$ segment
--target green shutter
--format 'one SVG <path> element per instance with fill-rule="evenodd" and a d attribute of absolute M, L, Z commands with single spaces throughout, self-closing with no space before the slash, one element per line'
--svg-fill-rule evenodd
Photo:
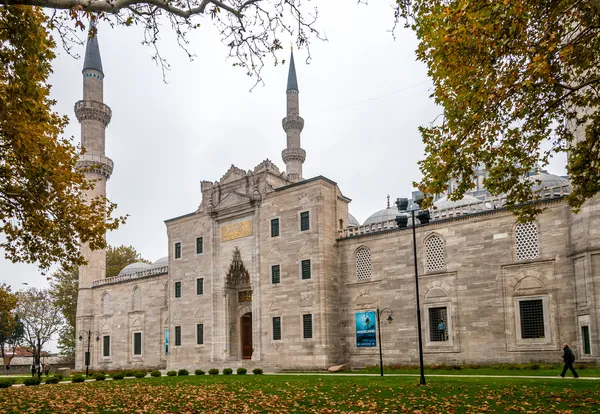
<path fill-rule="evenodd" d="M 197 344 L 200 345 L 204 343 L 203 334 L 203 324 L 197 324 Z"/>
<path fill-rule="evenodd" d="M 181 297 L 181 282 L 175 282 L 175 297 L 177 298 Z"/>
<path fill-rule="evenodd" d="M 302 279 L 310 279 L 311 277 L 311 261 L 309 260 L 302 260 L 301 265 L 301 275 Z"/>
<path fill-rule="evenodd" d="M 181 326 L 176 326 L 175 329 L 175 344 L 176 346 L 180 346 L 181 344 Z"/>
<path fill-rule="evenodd" d="M 589 331 L 589 327 L 587 326 L 582 326 L 582 332 L 583 346 L 584 354 L 587 355 L 591 354 L 590 338 Z"/>
<path fill-rule="evenodd" d="M 197 281 L 197 295 L 203 295 L 203 278 L 198 278 Z"/>
<path fill-rule="evenodd" d="M 272 284 L 276 284 L 280 283 L 280 265 L 274 265 L 271 267 L 272 271 Z"/>
<path fill-rule="evenodd" d="M 138 333 L 134 333 L 134 355 L 141 355 L 142 353 L 142 333 L 140 332 L 136 332 Z"/>
<path fill-rule="evenodd" d="M 272 219 L 271 222 L 271 237 L 275 237 L 279 236 L 279 220 L 278 218 L 276 219 Z"/>
<path fill-rule="evenodd" d="M 281 340 L 281 318 L 279 317 L 273 317 L 273 340 Z"/>
<path fill-rule="evenodd" d="M 199 254 L 203 253 L 203 239 L 202 237 L 198 237 L 197 239 L 196 237 L 196 253 Z"/>
<path fill-rule="evenodd" d="M 313 337 L 312 334 L 312 314 L 304 314 L 303 317 L 303 336 L 305 339 L 309 339 Z"/>
<path fill-rule="evenodd" d="M 105 357 L 109 357 L 110 355 L 110 336 L 105 336 L 107 335 L 103 336 L 103 356 Z"/>
<path fill-rule="evenodd" d="M 310 229 L 310 226 L 309 213 L 307 210 L 306 212 L 302 212 L 300 215 L 301 227 L 301 231 L 306 231 Z"/>
<path fill-rule="evenodd" d="M 177 243 L 175 243 L 175 258 L 181 258 L 181 243 L 179 242 Z"/>

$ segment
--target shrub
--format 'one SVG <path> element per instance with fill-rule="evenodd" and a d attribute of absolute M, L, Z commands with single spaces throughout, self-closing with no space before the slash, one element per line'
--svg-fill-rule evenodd
<path fill-rule="evenodd" d="M 72 382 L 75 383 L 81 383 L 85 381 L 85 377 L 82 375 L 76 375 L 72 377 Z"/>
<path fill-rule="evenodd" d="M 177 372 L 173 370 L 167 372 L 167 376 L 176 376 L 177 374 Z"/>
<path fill-rule="evenodd" d="M 24 380 L 24 385 L 27 386 L 32 386 L 39 385 L 41 381 L 40 378 L 36 377 L 29 377 Z"/>
<path fill-rule="evenodd" d="M 206 375 L 205 374 L 205 372 L 203 370 L 197 369 L 195 371 L 195 375 L 200 376 Z"/>
<path fill-rule="evenodd" d="M 147 373 L 143 371 L 136 371 L 135 373 L 134 371 L 134 376 L 139 379 L 139 378 L 143 378 L 146 377 Z"/>
<path fill-rule="evenodd" d="M 104 381 L 106 379 L 106 375 L 102 373 L 96 373 L 94 377 L 96 381 Z"/>
<path fill-rule="evenodd" d="M 125 377 L 133 377 L 135 373 L 134 371 L 128 370 L 126 371 L 123 372 L 123 373 Z"/>
<path fill-rule="evenodd" d="M 219 371 L 217 368 L 212 368 L 208 371 L 209 375 L 218 375 Z"/>
<path fill-rule="evenodd" d="M 256 369 L 252 369 L 254 370 L 252 371 L 254 375 L 259 375 L 263 374 L 263 370 L 259 368 L 254 368 Z"/>
<path fill-rule="evenodd" d="M 189 371 L 185 369 L 180 369 L 178 372 L 178 376 L 187 376 L 189 375 Z"/>
<path fill-rule="evenodd" d="M 58 379 L 59 383 L 60 382 L 64 380 L 64 376 L 61 374 L 55 374 L 54 377 Z"/>
<path fill-rule="evenodd" d="M 117 372 L 112 375 L 112 379 L 115 380 L 121 380 L 125 378 L 125 374 L 122 372 Z"/>
<path fill-rule="evenodd" d="M 59 383 L 59 379 L 53 376 L 51 377 L 47 377 L 45 381 L 45 384 L 57 384 Z"/>
<path fill-rule="evenodd" d="M 233 371 L 231 368 L 224 368 L 223 371 L 223 375 L 231 375 Z"/>
<path fill-rule="evenodd" d="M 11 378 L 4 378 L 0 379 L 0 388 L 7 388 L 11 386 L 15 383 L 15 379 Z"/>
<path fill-rule="evenodd" d="M 162 375 L 162 374 L 159 370 L 156 370 L 152 371 L 150 375 L 153 377 L 161 377 Z"/>
<path fill-rule="evenodd" d="M 241 367 L 239 368 L 238 368 L 236 372 L 237 372 L 238 375 L 245 375 L 247 373 L 247 369 L 242 367 Z"/>

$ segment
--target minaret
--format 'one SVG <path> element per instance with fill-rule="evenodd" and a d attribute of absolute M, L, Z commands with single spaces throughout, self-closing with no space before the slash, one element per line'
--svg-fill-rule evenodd
<path fill-rule="evenodd" d="M 87 180 L 94 182 L 94 188 L 88 191 L 86 196 L 91 201 L 94 197 L 106 197 L 106 182 L 113 171 L 113 161 L 105 156 L 105 129 L 112 116 L 111 109 L 103 103 L 103 83 L 104 75 L 102 67 L 97 34 L 92 37 L 88 37 L 83 68 L 83 99 L 77 102 L 74 109 L 78 120 L 81 124 L 81 142 L 83 150 L 77 164 L 77 168 L 83 170 Z M 106 250 L 91 250 L 87 244 L 82 244 L 80 248 L 81 253 L 87 261 L 87 265 L 79 267 L 79 277 L 76 328 L 76 338 L 80 336 L 80 331 L 97 331 L 98 327 L 94 327 L 94 318 L 91 288 L 93 281 L 104 278 L 106 273 Z M 85 350 L 87 350 L 87 336 L 83 335 L 83 340 L 76 343 L 76 369 L 80 371 L 85 365 Z M 96 335 L 92 334 L 90 338 L 92 343 L 92 348 L 90 366 L 94 365 L 94 357 L 97 353 L 95 345 Z"/>
<path fill-rule="evenodd" d="M 306 158 L 306 152 L 301 148 L 300 135 L 304 125 L 304 120 L 299 115 L 299 93 L 293 54 L 293 50 L 291 53 L 287 87 L 287 115 L 282 121 L 283 128 L 287 135 L 287 147 L 282 152 L 282 158 L 286 166 L 286 173 L 290 181 L 298 181 L 302 179 L 302 165 Z"/>

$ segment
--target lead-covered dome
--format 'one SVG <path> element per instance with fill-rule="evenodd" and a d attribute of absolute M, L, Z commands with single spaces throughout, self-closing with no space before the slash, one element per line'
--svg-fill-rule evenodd
<path fill-rule="evenodd" d="M 158 268 L 168 266 L 168 256 L 166 256 L 159 258 L 159 259 L 152 263 L 151 267 L 154 268 Z"/>
<path fill-rule="evenodd" d="M 434 206 L 439 210 L 461 207 L 472 204 L 481 203 L 481 201 L 475 197 L 468 195 L 464 195 L 462 199 L 454 201 L 450 200 L 445 196 L 434 202 Z"/>
<path fill-rule="evenodd" d="M 356 218 L 353 215 L 349 214 L 348 215 L 348 221 L 349 219 L 348 227 L 356 227 L 360 226 L 360 224 Z"/>
<path fill-rule="evenodd" d="M 532 175 L 526 178 L 533 183 L 532 188 L 533 191 L 539 191 L 542 189 L 547 189 L 551 188 L 569 186 L 570 182 L 568 178 L 563 177 L 543 172 L 541 172 Z"/>
<path fill-rule="evenodd" d="M 388 221 L 393 220 L 399 215 L 399 211 L 395 205 L 389 206 L 386 209 L 380 210 L 374 213 L 366 219 L 363 225 L 369 225 Z"/>
<path fill-rule="evenodd" d="M 150 269 L 151 265 L 147 263 L 141 262 L 137 262 L 128 265 L 121 270 L 117 276 L 121 276 L 131 274 Z"/>

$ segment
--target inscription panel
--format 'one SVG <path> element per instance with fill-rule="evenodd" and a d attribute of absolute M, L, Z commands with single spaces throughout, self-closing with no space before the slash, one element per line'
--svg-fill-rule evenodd
<path fill-rule="evenodd" d="M 250 236 L 253 234 L 253 230 L 252 219 L 245 221 L 223 225 L 220 229 L 220 237 L 221 241 L 228 241 Z"/>

